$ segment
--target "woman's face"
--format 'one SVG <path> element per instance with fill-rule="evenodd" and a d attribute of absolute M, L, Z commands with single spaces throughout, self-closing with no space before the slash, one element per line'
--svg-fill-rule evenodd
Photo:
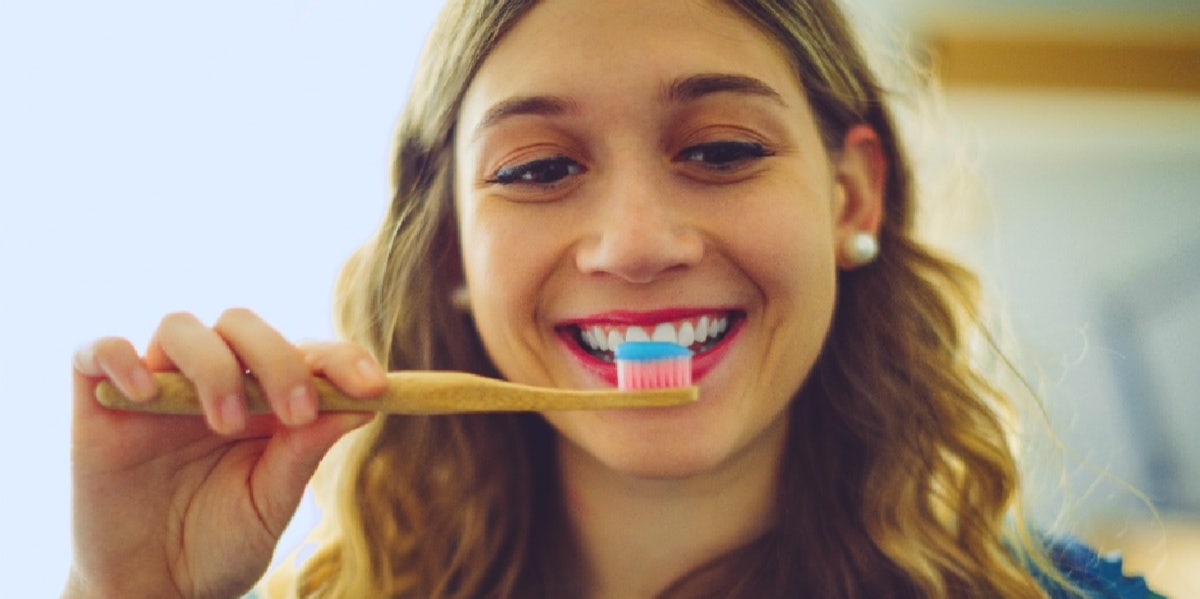
<path fill-rule="evenodd" d="M 639 332 L 673 334 L 692 344 L 699 403 L 667 409 L 549 413 L 544 416 L 571 445 L 614 469 L 643 476 L 680 477 L 711 470 L 750 450 L 778 447 L 786 427 L 785 409 L 815 361 L 829 327 L 835 301 L 836 243 L 862 220 L 855 201 L 861 160 L 830 160 L 802 90 L 784 54 L 765 35 L 724 7 L 701 1 L 548 0 L 524 17 L 484 62 L 464 98 L 456 134 L 456 202 L 465 274 L 478 331 L 498 370 L 511 381 L 552 387 L 595 388 L 615 385 L 610 344 Z"/>

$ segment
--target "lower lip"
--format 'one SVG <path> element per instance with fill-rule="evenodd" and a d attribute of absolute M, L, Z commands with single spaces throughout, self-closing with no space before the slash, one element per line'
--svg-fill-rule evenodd
<path fill-rule="evenodd" d="M 618 385 L 616 363 L 605 362 L 596 358 L 579 346 L 574 337 L 573 332 L 564 330 L 559 333 L 560 338 L 569 351 L 584 368 L 614 387 Z M 740 333 L 743 323 L 743 319 L 738 319 L 731 330 L 724 336 L 718 344 L 702 354 L 694 356 L 692 360 L 693 385 L 697 383 L 720 362 L 731 347 L 733 341 Z"/>

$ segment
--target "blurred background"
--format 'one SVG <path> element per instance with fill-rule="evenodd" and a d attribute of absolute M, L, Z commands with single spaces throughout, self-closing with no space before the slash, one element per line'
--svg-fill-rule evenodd
<path fill-rule="evenodd" d="M 1140 572 L 1171 597 L 1200 597 L 1200 369 L 1193 362 L 1200 348 L 1200 3 L 1193 0 L 905 0 L 860 0 L 854 4 L 886 63 L 902 51 L 933 74 L 940 96 L 905 115 L 917 160 L 925 159 L 926 191 L 954 202 L 929 205 L 926 217 L 943 244 L 978 268 L 999 315 L 998 326 L 1023 378 L 1042 403 L 1023 405 L 1027 433 L 1023 441 L 1027 498 L 1033 519 L 1049 529 L 1071 531 L 1104 549 L 1122 551 L 1129 571 Z M 967 178 L 944 178 L 945 172 L 968 172 Z"/>
<path fill-rule="evenodd" d="M 0 437 L 4 492 L 0 494 L 0 575 L 14 598 L 57 595 L 69 560 L 69 359 L 74 348 L 98 336 L 117 334 L 144 345 L 163 313 L 185 309 L 210 322 L 229 305 L 254 308 L 294 340 L 331 337 L 330 291 L 341 261 L 372 232 L 386 205 L 389 138 L 437 3 L 354 0 L 222 1 L 184 4 L 151 1 L 5 0 L 0 5 L 0 372 L 9 426 Z M 1200 370 L 1191 362 L 1200 352 L 1200 13 L 1196 0 L 852 0 L 851 7 L 883 65 L 905 55 L 937 76 L 937 95 L 896 88 L 929 196 L 955 199 L 929 205 L 926 216 L 939 243 L 980 269 L 1019 370 L 1045 407 L 1027 406 L 1026 469 L 1031 516 L 1043 527 L 1067 531 L 1126 555 L 1127 565 L 1173 596 L 1200 596 Z M 295 549 L 317 513 L 305 503 L 280 551 Z"/>

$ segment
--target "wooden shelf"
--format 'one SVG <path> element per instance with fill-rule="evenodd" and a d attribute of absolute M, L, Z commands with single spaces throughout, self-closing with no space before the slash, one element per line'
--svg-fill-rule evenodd
<path fill-rule="evenodd" d="M 1079 89 L 1200 94 L 1200 24 L 1158 23 L 1085 22 L 1078 19 L 1032 23 L 940 23 L 925 35 L 932 69 L 946 87 L 975 87 Z"/>

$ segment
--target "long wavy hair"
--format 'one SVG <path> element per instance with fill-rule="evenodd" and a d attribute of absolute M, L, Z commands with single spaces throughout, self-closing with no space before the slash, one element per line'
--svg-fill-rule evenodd
<path fill-rule="evenodd" d="M 790 407 L 790 429 L 779 487 L 777 526 L 759 538 L 698 568 L 661 593 L 663 597 L 1045 597 L 1026 564 L 1044 562 L 1012 513 L 1018 507 L 1016 462 L 1009 444 L 1008 401 L 972 364 L 969 348 L 979 331 L 976 281 L 971 273 L 914 240 L 912 175 L 882 89 L 834 0 L 734 0 L 726 3 L 786 50 L 802 82 L 828 151 L 836 153 L 848 128 L 865 122 L 880 135 L 889 166 L 879 260 L 868 266 L 839 274 L 834 322 L 821 355 Z M 299 597 L 523 598 L 584 596 L 578 549 L 568 531 L 558 489 L 553 430 L 536 414 L 380 418 L 343 441 L 326 460 L 316 480 L 326 512 L 322 525 L 323 544 L 288 583 Z M 453 0 L 443 9 L 425 49 L 396 136 L 391 206 L 378 233 L 349 260 L 338 283 L 336 311 L 341 334 L 368 347 L 390 369 L 454 369 L 496 376 L 468 315 L 449 301 L 462 276 L 453 205 L 453 132 L 462 97 L 485 56 L 536 1 Z"/>

